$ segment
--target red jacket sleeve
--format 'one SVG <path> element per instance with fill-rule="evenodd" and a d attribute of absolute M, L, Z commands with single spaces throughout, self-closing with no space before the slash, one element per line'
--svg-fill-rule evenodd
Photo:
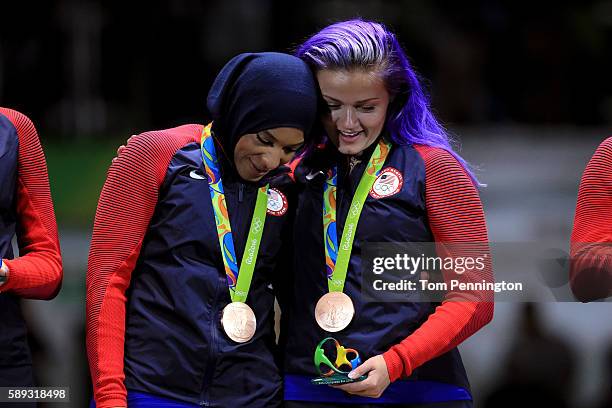
<path fill-rule="evenodd" d="M 144 237 L 157 203 L 159 188 L 163 181 L 169 164 L 176 151 L 189 142 L 197 141 L 203 127 L 195 125 L 187 125 L 167 131 L 151 132 L 133 137 L 110 168 L 99 201 L 95 219 L 87 271 L 86 292 L 87 351 L 97 408 L 126 406 L 126 389 L 124 385 L 124 354 L 126 290 L 129 286 L 132 273 L 139 255 Z"/>
<path fill-rule="evenodd" d="M 487 232 L 483 210 L 478 193 L 471 180 L 457 160 L 445 150 L 426 146 L 415 146 L 425 162 L 426 176 L 426 205 L 429 222 L 435 241 L 442 244 L 438 248 L 444 250 L 444 256 L 479 256 L 488 251 Z M 391 381 L 395 381 L 403 375 L 409 376 L 415 368 L 455 347 L 489 322 L 493 315 L 493 303 L 490 293 L 448 291 L 442 303 L 416 331 L 383 354 Z M 477 276 L 465 277 L 469 280 L 492 282 L 492 270 L 489 256 L 482 273 Z M 449 246 L 442 248 L 444 243 L 469 243 L 469 246 Z M 443 271 L 446 282 L 452 275 Z"/>
<path fill-rule="evenodd" d="M 612 137 L 605 140 L 598 148 L 588 164 L 583 174 L 579 189 L 573 230 L 571 240 L 570 284 L 573 292 L 578 299 L 585 302 L 612 296 Z"/>
<path fill-rule="evenodd" d="M 18 137 L 18 158 L 16 192 L 15 201 L 17 218 L 16 233 L 19 249 L 19 257 L 12 260 L 4 260 L 9 270 L 8 280 L 0 289 L 4 291 L 11 291 L 25 298 L 42 299 L 51 299 L 59 292 L 62 278 L 62 264 L 55 216 L 51 196 L 45 159 L 36 129 L 28 117 L 16 111 L 0 107 L 0 113 L 8 118 L 16 128 Z"/>

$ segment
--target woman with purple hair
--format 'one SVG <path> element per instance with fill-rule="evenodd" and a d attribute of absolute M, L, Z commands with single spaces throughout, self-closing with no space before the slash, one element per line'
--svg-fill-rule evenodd
<path fill-rule="evenodd" d="M 396 406 L 472 407 L 468 380 L 456 346 L 492 320 L 493 306 L 488 292 L 450 289 L 451 279 L 480 282 L 492 278 L 490 259 L 485 260 L 481 269 L 464 273 L 449 267 L 443 267 L 440 282 L 450 286 L 439 299 L 428 298 L 421 287 L 434 277 L 415 270 L 400 277 L 411 281 L 414 288 L 403 293 L 403 300 L 388 301 L 383 291 L 368 298 L 368 243 L 434 243 L 434 254 L 449 260 L 476 254 L 488 248 L 485 220 L 477 189 L 478 182 L 465 161 L 451 149 L 448 135 L 430 110 L 429 100 L 396 37 L 381 24 L 357 19 L 330 25 L 314 35 L 298 48 L 297 55 L 309 65 L 316 75 L 325 107 L 322 122 L 324 144 L 300 163 L 295 171 L 296 178 L 303 182 L 295 220 L 294 244 L 302 256 L 294 262 L 292 278 L 279 300 L 283 309 L 281 344 L 284 348 L 285 402 L 287 407 L 364 405 L 390 404 Z M 334 373 L 332 366 L 321 371 L 321 353 L 328 344 L 337 344 L 337 359 L 327 360 L 327 364 L 351 373 L 339 382 L 357 381 L 331 386 L 312 385 L 311 379 L 319 374 L 326 376 Z M 358 350 L 363 363 L 351 352 L 344 358 L 342 346 Z M 471 243 L 470 249 L 458 249 L 454 243 Z M 333 336 L 337 342 L 322 341 Z"/>

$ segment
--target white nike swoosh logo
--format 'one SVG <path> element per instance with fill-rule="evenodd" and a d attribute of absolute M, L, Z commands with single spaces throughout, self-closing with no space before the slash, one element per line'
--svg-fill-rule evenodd
<path fill-rule="evenodd" d="M 196 170 L 192 170 L 189 174 L 189 176 L 193 179 L 203 180 L 207 178 L 206 177 L 199 174 L 198 174 Z"/>
<path fill-rule="evenodd" d="M 306 180 L 310 181 L 320 174 L 322 174 L 322 172 L 320 171 L 312 171 L 307 175 L 306 176 Z"/>

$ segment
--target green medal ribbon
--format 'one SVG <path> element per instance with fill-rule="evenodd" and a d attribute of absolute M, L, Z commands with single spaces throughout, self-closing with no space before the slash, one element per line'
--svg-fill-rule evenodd
<path fill-rule="evenodd" d="M 230 294 L 232 302 L 246 302 L 251 283 L 265 224 L 268 198 L 268 185 L 258 189 L 257 198 L 242 260 L 238 269 L 233 237 L 225 197 L 220 170 L 213 139 L 211 135 L 212 122 L 203 129 L 201 139 L 201 153 L 206 172 L 220 246 Z"/>
<path fill-rule="evenodd" d="M 347 216 L 339 247 L 337 243 L 336 220 L 337 167 L 332 168 L 331 175 L 326 182 L 324 188 L 323 212 L 324 242 L 326 261 L 326 270 L 329 292 L 343 292 L 347 274 L 350 257 L 358 223 L 367 196 L 383 166 L 392 145 L 381 138 L 372 154 L 352 200 Z"/>

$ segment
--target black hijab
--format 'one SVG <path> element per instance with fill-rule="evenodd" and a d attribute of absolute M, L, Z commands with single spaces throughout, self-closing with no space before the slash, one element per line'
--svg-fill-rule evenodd
<path fill-rule="evenodd" d="M 228 159 L 233 163 L 234 149 L 240 137 L 246 134 L 281 127 L 297 128 L 303 131 L 307 145 L 311 128 L 316 118 L 318 89 L 312 73 L 307 65 L 297 57 L 281 53 L 265 52 L 263 53 L 246 53 L 236 56 L 226 64 L 216 78 L 208 94 L 207 107 L 213 119 L 213 131 L 217 140 L 221 145 Z"/>

